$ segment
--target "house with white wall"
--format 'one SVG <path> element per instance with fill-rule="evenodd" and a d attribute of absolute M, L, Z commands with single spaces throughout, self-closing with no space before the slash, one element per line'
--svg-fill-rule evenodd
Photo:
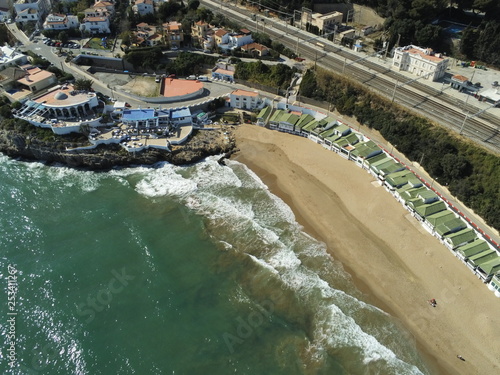
<path fill-rule="evenodd" d="M 149 14 L 153 14 L 154 12 L 154 4 L 152 0 L 136 0 L 134 5 L 132 7 L 133 12 L 138 15 L 143 16 Z"/>
<path fill-rule="evenodd" d="M 42 20 L 45 15 L 49 13 L 52 5 L 50 0 L 19 0 L 13 3 L 16 14 L 15 23 L 24 23 L 32 21 L 37 22 Z"/>
<path fill-rule="evenodd" d="M 230 93 L 229 100 L 229 105 L 233 108 L 246 109 L 253 110 L 257 109 L 262 108 L 263 104 L 264 104 L 257 91 L 250 91 L 238 89 Z"/>
<path fill-rule="evenodd" d="M 250 34 L 241 34 L 237 33 L 239 34 L 232 34 L 229 36 L 228 47 L 230 49 L 232 49 L 244 46 L 244 45 L 249 44 L 253 42 L 252 35 Z"/>
<path fill-rule="evenodd" d="M 408 45 L 410 46 L 400 47 L 395 49 L 392 65 L 392 69 L 399 71 L 407 71 L 415 75 L 431 81 L 435 81 L 444 76 L 449 62 L 448 58 L 438 53 L 434 53 L 432 49 L 428 48 L 423 48 L 413 45 Z"/>
<path fill-rule="evenodd" d="M 73 28 L 78 28 L 80 24 L 77 16 L 67 15 L 54 13 L 48 15 L 43 25 L 43 30 L 67 30 Z"/>
<path fill-rule="evenodd" d="M 97 1 L 92 8 L 87 8 L 84 12 L 85 16 L 80 25 L 80 31 L 91 34 L 91 35 L 98 34 L 106 34 L 110 33 L 110 19 L 114 13 L 114 7 L 113 3 L 108 2 L 104 1 Z"/>
<path fill-rule="evenodd" d="M 12 48 L 8 46 L 2 46 L 0 49 L 0 69 L 4 69 L 9 66 L 20 65 L 24 65 L 27 61 L 27 56 L 23 54 L 17 52 Z"/>
<path fill-rule="evenodd" d="M 7 22 L 10 18 L 11 20 L 12 16 L 10 8 L 10 1 L 6 0 L 0 0 L 0 22 Z"/>

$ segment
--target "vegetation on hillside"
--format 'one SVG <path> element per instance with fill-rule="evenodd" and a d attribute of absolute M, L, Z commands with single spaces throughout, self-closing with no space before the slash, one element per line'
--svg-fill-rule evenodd
<path fill-rule="evenodd" d="M 145 48 L 135 49 L 129 51 L 124 55 L 124 59 L 135 67 L 139 67 L 146 68 L 155 69 L 160 61 L 162 60 L 163 56 L 161 48 L 157 47 L 149 47 Z"/>
<path fill-rule="evenodd" d="M 243 62 L 239 61 L 236 66 L 235 77 L 236 78 L 273 87 L 285 89 L 289 87 L 295 70 L 284 64 L 268 65 L 261 62 L 263 61 L 251 62 Z"/>
<path fill-rule="evenodd" d="M 318 68 L 316 72 L 310 70 L 304 75 L 300 89 L 301 95 L 331 102 L 341 114 L 355 117 L 359 122 L 379 131 L 381 135 L 411 160 L 420 162 L 427 172 L 442 185 L 447 186 L 451 193 L 485 219 L 487 223 L 496 229 L 500 229 L 500 158 L 467 141 L 451 134 L 443 128 L 436 126 L 429 121 L 410 112 L 374 94 L 361 86 L 333 73 Z"/>
<path fill-rule="evenodd" d="M 166 71 L 171 74 L 175 74 L 179 76 L 185 76 L 195 74 L 201 74 L 205 72 L 207 66 L 213 67 L 213 66 L 219 57 L 213 56 L 209 56 L 202 54 L 198 54 L 186 52 L 182 52 L 174 59 L 170 60 L 166 65 Z"/>

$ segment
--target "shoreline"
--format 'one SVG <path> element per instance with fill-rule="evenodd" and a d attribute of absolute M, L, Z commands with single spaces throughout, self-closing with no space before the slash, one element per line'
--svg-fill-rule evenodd
<path fill-rule="evenodd" d="M 307 139 L 250 125 L 242 125 L 235 132 L 237 147 L 241 150 L 232 157 L 252 169 L 274 193 L 289 205 L 305 232 L 326 243 L 329 252 L 333 258 L 341 262 L 356 286 L 371 303 L 399 319 L 402 324 L 414 337 L 416 348 L 431 374 L 450 374 L 495 373 L 499 371 L 500 354 L 491 349 L 500 332 L 499 318 L 493 315 L 498 305 L 497 298 L 457 259 L 436 239 L 426 232 L 391 195 L 382 188 L 371 184 L 375 179 L 359 167 Z M 434 309 L 426 301 L 436 297 L 439 306 Z M 457 355 L 463 355 L 466 361 L 457 360 Z M 376 214 L 377 220 L 371 220 Z"/>
<path fill-rule="evenodd" d="M 126 167 L 137 165 L 152 165 L 164 161 L 176 165 L 189 165 L 204 159 L 208 156 L 217 155 L 229 156 L 235 149 L 235 144 L 232 134 L 227 138 L 222 130 L 198 130 L 182 145 L 174 146 L 171 151 L 156 149 L 149 149 L 138 152 L 127 152 L 119 144 L 102 144 L 93 149 L 75 152 L 66 150 L 67 145 L 73 143 L 64 137 L 53 142 L 38 138 L 35 127 L 30 128 L 25 132 L 14 130 L 6 130 L 0 125 L 0 153 L 14 159 L 25 161 L 35 161 L 44 163 L 48 165 L 55 164 L 61 164 L 70 168 L 95 171 L 108 171 L 115 168 Z"/>
<path fill-rule="evenodd" d="M 314 238 L 329 245 L 328 243 L 302 215 L 300 209 L 297 208 L 289 194 L 285 192 L 280 188 L 275 175 L 271 175 L 266 171 L 241 155 L 237 160 L 244 164 L 258 176 L 274 195 L 278 196 L 282 200 L 290 207 L 294 214 L 297 222 L 302 226 L 303 230 Z M 363 294 L 365 302 L 369 303 L 384 311 L 390 315 L 397 318 L 402 325 L 403 323 L 395 313 L 391 306 L 384 301 L 372 295 L 372 290 L 366 282 L 357 276 L 353 269 L 339 258 L 333 257 L 341 261 L 343 269 L 350 275 L 352 281 L 356 288 Z M 437 358 L 429 351 L 427 347 L 420 342 L 416 340 L 416 347 L 427 368 L 434 374 L 451 375 L 452 373 L 440 366 L 437 362 Z M 332 252 L 328 249 L 329 254 L 333 256 Z"/>

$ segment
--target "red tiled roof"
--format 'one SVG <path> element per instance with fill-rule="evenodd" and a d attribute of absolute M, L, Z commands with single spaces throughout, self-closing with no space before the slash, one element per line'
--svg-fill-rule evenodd
<path fill-rule="evenodd" d="M 215 35 L 219 37 L 222 36 L 226 35 L 228 33 L 227 31 L 223 29 L 220 29 L 216 31 L 215 34 Z"/>
<path fill-rule="evenodd" d="M 466 77 L 461 75 L 455 75 L 451 78 L 453 79 L 464 82 L 470 80 Z"/>
<path fill-rule="evenodd" d="M 254 97 L 258 96 L 258 93 L 253 91 L 249 91 L 240 89 L 237 89 L 231 93 L 232 95 L 243 96 L 249 96 Z"/>
<path fill-rule="evenodd" d="M 438 62 L 442 61 L 444 59 L 433 55 L 427 54 L 421 51 L 414 48 L 412 48 L 407 51 L 407 52 L 413 54 L 417 54 L 421 56 L 423 58 L 431 61 Z"/>

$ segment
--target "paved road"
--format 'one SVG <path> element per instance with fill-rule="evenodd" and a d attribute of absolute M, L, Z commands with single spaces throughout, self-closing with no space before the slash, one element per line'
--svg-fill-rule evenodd
<path fill-rule="evenodd" d="M 119 100 L 124 101 L 128 101 L 134 106 L 140 106 L 144 107 L 149 104 L 137 100 L 133 97 L 121 92 L 110 89 L 106 83 L 92 75 L 76 67 L 63 63 L 64 57 L 59 57 L 53 52 L 57 52 L 54 48 L 47 46 L 39 41 L 32 42 L 21 32 L 17 30 L 14 23 L 9 27 L 15 29 L 14 33 L 19 40 L 28 48 L 45 58 L 55 65 L 71 72 L 75 77 L 92 79 L 97 87 L 103 94 L 113 96 Z M 480 223 L 483 231 L 497 243 L 500 243 L 500 236 L 498 232 L 484 224 L 483 220 L 471 210 L 465 206 L 453 196 L 449 192 L 446 188 L 440 185 L 435 181 L 417 164 L 410 161 L 395 149 L 388 142 L 368 128 L 362 130 L 369 135 L 372 139 L 389 151 L 396 157 L 408 166 L 427 181 L 433 181 L 429 184 L 434 189 L 475 223 Z M 246 86 L 221 82 L 213 82 L 204 84 L 208 90 L 207 96 L 193 100 L 180 103 L 161 104 L 162 108 L 172 108 L 199 104 L 213 97 L 224 95 L 238 88 L 249 90 Z M 350 121 L 339 116 L 342 121 L 351 126 L 356 127 Z M 311 107 L 320 112 L 325 112 L 324 109 Z M 280 97 L 273 98 L 278 101 L 284 99 Z"/>
<path fill-rule="evenodd" d="M 177 102 L 157 104 L 147 103 L 139 100 L 134 96 L 119 90 L 119 86 L 113 84 L 115 74 L 108 74 L 100 73 L 93 75 L 76 65 L 65 62 L 65 56 L 57 56 L 58 48 L 51 47 L 43 44 L 40 38 L 30 41 L 26 35 L 18 29 L 16 24 L 8 24 L 7 27 L 12 31 L 15 36 L 23 45 L 19 50 L 30 50 L 43 57 L 55 66 L 63 70 L 72 74 L 77 78 L 91 79 L 95 90 L 121 101 L 128 102 L 133 107 L 151 107 L 174 108 L 198 105 L 217 97 L 223 96 L 239 88 L 248 90 L 248 87 L 236 84 L 232 84 L 223 82 L 208 82 L 204 83 L 205 89 L 205 94 L 201 97 L 192 100 Z M 75 49 L 67 49 L 77 54 L 79 50 Z M 129 79 L 128 75 L 123 75 Z"/>

